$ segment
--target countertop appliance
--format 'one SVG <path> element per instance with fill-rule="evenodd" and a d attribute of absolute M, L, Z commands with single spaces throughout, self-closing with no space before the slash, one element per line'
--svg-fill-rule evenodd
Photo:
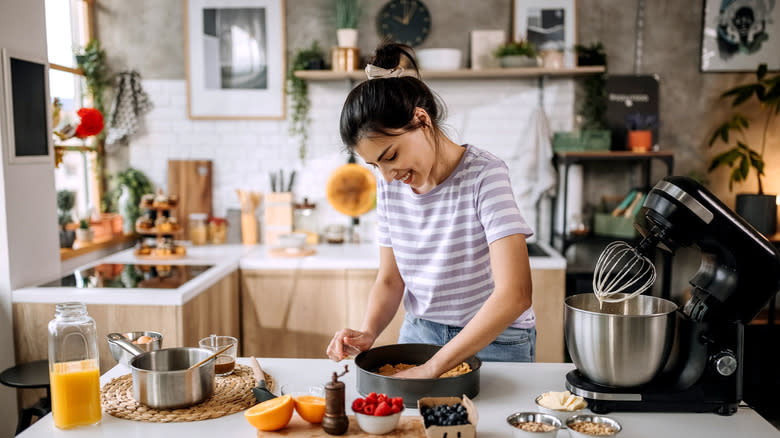
<path fill-rule="evenodd" d="M 673 254 L 680 247 L 695 247 L 701 251 L 701 266 L 689 282 L 693 286 L 691 297 L 683 307 L 676 310 L 671 353 L 655 377 L 647 383 L 632 387 L 609 386 L 591 381 L 579 369 L 566 374 L 566 387 L 574 393 L 586 398 L 593 412 L 628 411 L 714 412 L 723 415 L 730 415 L 736 412 L 743 395 L 743 371 L 744 325 L 749 323 L 780 288 L 780 257 L 772 244 L 701 185 L 687 177 L 666 177 L 655 185 L 648 195 L 634 223 L 644 238 L 636 248 L 646 253 L 656 246 Z"/>
<path fill-rule="evenodd" d="M 121 264 L 107 263 L 93 266 L 82 270 L 78 270 L 73 273 L 54 281 L 41 285 L 41 287 L 66 287 L 89 288 L 138 288 L 175 289 L 209 269 L 213 265 L 177 265 L 155 264 Z"/>

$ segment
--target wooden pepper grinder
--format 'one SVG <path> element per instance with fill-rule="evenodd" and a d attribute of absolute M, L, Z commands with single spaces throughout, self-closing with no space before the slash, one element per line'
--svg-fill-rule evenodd
<path fill-rule="evenodd" d="M 331 382 L 325 385 L 326 408 L 324 417 L 322 421 L 322 426 L 325 432 L 332 435 L 343 435 L 347 430 L 350 423 L 345 411 L 345 384 L 337 379 L 348 372 L 348 368 L 346 364 L 343 372 L 339 374 L 333 372 Z"/>

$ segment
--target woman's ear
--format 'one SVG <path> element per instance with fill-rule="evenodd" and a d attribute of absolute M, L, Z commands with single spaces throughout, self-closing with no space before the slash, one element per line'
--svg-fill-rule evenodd
<path fill-rule="evenodd" d="M 414 116 L 418 121 L 421 127 L 430 127 L 432 126 L 430 118 L 427 112 L 422 108 L 416 106 Z"/>

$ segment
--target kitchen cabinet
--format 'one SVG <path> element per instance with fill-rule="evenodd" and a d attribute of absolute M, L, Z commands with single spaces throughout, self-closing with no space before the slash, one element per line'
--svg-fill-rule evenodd
<path fill-rule="evenodd" d="M 651 174 L 651 164 L 656 161 L 666 165 L 666 175 L 672 175 L 674 160 L 673 153 L 665 151 L 640 153 L 627 151 L 609 151 L 607 152 L 572 152 L 556 153 L 554 160 L 563 170 L 563 183 L 558 196 L 563 197 L 562 208 L 562 223 L 561 232 L 552 233 L 550 244 L 554 246 L 557 238 L 558 248 L 564 256 L 567 250 L 575 244 L 587 242 L 595 242 L 604 247 L 610 242 L 618 240 L 624 240 L 632 244 L 638 243 L 638 239 L 626 239 L 611 237 L 598 236 L 591 233 L 585 236 L 575 237 L 569 234 L 567 226 L 568 214 L 567 207 L 567 200 L 569 188 L 569 167 L 576 164 L 586 165 L 590 163 L 609 163 L 620 162 L 637 164 L 641 166 L 642 182 L 641 190 L 647 194 L 652 187 Z M 671 283 L 671 256 L 664 252 L 663 259 L 661 294 L 663 298 L 669 299 Z M 584 275 L 592 278 L 592 266 L 579 268 L 569 267 L 570 275 Z M 555 229 L 554 224 L 556 213 L 551 214 L 551 229 Z M 576 290 L 576 293 L 587 292 L 589 290 Z M 632 188 L 627 186 L 626 192 Z"/>
<path fill-rule="evenodd" d="M 212 333 L 239 337 L 240 331 L 238 310 L 239 298 L 238 290 L 239 284 L 238 270 L 234 270 L 190 300 L 180 305 L 161 305 L 151 302 L 147 305 L 87 304 L 88 314 L 96 321 L 101 373 L 110 370 L 116 363 L 108 347 L 106 335 L 113 332 L 156 331 L 163 335 L 163 347 L 197 346 L 198 340 Z M 14 302 L 12 306 L 16 362 L 21 363 L 48 358 L 48 331 L 47 324 L 54 316 L 56 303 Z M 24 406 L 32 403 L 43 394 L 33 397 L 32 391 L 24 391 Z M 115 291 L 111 293 L 124 293 Z"/>
<path fill-rule="evenodd" d="M 378 272 L 373 269 L 331 269 L 325 270 L 293 269 L 251 270 L 241 269 L 241 321 L 243 333 L 243 354 L 264 357 L 324 358 L 327 345 L 336 331 L 345 327 L 359 328 L 368 302 L 368 295 Z M 533 303 L 537 319 L 537 362 L 562 362 L 564 358 L 563 310 L 565 271 L 561 269 L 532 269 Z M 404 313 L 402 304 L 392 321 L 376 341 L 375 346 L 396 344 Z"/>

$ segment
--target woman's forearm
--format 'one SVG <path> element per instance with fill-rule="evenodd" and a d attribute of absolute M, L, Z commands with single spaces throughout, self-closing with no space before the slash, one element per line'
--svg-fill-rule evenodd
<path fill-rule="evenodd" d="M 361 326 L 360 330 L 370 334 L 377 338 L 392 320 L 398 309 L 403 296 L 403 286 L 399 287 L 397 285 L 378 278 L 370 292 L 366 313 Z"/>

